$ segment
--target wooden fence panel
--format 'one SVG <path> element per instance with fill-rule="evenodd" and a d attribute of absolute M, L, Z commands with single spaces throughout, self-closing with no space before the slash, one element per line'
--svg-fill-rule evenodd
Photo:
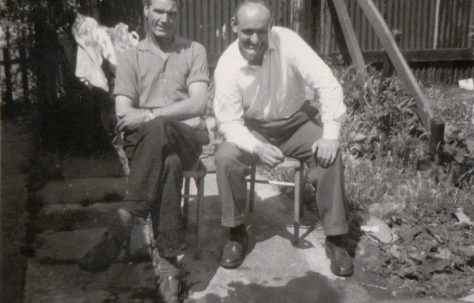
<path fill-rule="evenodd" d="M 455 56 L 459 50 L 464 50 L 462 54 L 471 53 L 474 46 L 473 37 L 469 36 L 470 31 L 474 31 L 474 0 L 374 0 L 375 5 L 381 13 L 390 29 L 397 29 L 402 32 L 399 45 L 404 52 L 409 52 L 438 49 L 445 51 L 453 49 L 454 58 L 449 55 L 445 56 L 442 64 L 430 60 L 423 64 L 419 63 L 412 65 L 419 80 L 426 81 L 440 81 L 446 83 L 454 83 L 462 77 L 471 77 L 474 73 L 474 56 Z M 327 58 L 340 58 L 341 51 L 340 46 L 343 41 L 337 41 L 340 37 L 335 32 L 329 4 L 329 0 L 316 0 L 319 4 L 319 29 L 315 31 L 317 37 L 312 45 L 319 54 Z M 363 54 L 381 52 L 383 48 L 364 15 L 356 0 L 346 0 L 349 14 Z M 449 63 L 452 59 L 457 62 L 462 60 L 465 64 Z"/>

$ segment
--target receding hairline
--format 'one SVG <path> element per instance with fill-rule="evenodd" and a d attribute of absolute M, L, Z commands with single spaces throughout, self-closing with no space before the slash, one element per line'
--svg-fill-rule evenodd
<path fill-rule="evenodd" d="M 250 5 L 260 5 L 265 8 L 268 12 L 270 16 L 270 19 L 272 19 L 272 12 L 270 7 L 265 1 L 261 0 L 245 0 L 241 2 L 240 2 L 236 9 L 235 10 L 234 17 L 236 22 L 238 23 L 238 16 L 242 9 Z"/>

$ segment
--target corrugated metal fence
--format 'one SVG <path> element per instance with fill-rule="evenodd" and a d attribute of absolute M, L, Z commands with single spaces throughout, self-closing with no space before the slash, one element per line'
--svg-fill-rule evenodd
<path fill-rule="evenodd" d="M 454 83 L 457 79 L 474 75 L 473 57 L 468 55 L 473 47 L 473 39 L 469 35 L 470 30 L 474 31 L 470 25 L 474 25 L 474 0 L 374 0 L 389 27 L 401 31 L 399 44 L 402 50 L 413 55 L 407 58 L 412 64 L 415 74 L 420 80 Z M 341 53 L 340 49 L 343 42 L 332 21 L 333 14 L 329 0 L 269 0 L 276 24 L 295 28 L 323 57 L 334 58 Z M 183 0 L 183 8 L 179 30 L 182 36 L 201 42 L 208 49 L 211 65 L 215 64 L 218 57 L 235 37 L 230 28 L 230 21 L 232 14 L 240 0 Z M 345 0 L 358 39 L 362 49 L 369 63 L 382 59 L 382 47 L 359 6 L 355 0 Z M 445 52 L 422 52 L 427 50 L 442 50 Z M 453 49 L 457 52 L 448 52 Z"/>
<path fill-rule="evenodd" d="M 218 57 L 223 51 L 236 37 L 231 28 L 230 21 L 237 5 L 241 1 L 237 0 L 184 0 L 180 21 L 179 31 L 182 36 L 201 42 L 207 49 L 211 62 L 214 64 Z M 286 1 L 277 0 L 273 0 L 269 2 L 273 11 L 274 17 L 278 24 L 287 24 Z"/>

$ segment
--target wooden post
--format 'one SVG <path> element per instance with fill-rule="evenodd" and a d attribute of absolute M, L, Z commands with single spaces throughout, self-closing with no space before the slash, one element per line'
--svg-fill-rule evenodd
<path fill-rule="evenodd" d="M 368 77 L 366 70 L 365 64 L 359 44 L 347 10 L 347 8 L 343 0 L 332 0 L 335 9 L 337 14 L 338 20 L 344 36 L 345 42 L 353 63 L 356 67 L 357 73 L 357 80 L 360 87 L 364 87 Z"/>
<path fill-rule="evenodd" d="M 437 157 L 436 156 L 438 153 L 440 144 L 442 144 L 444 140 L 444 135 L 445 125 L 443 121 L 437 118 L 434 118 L 430 120 L 430 134 L 429 149 L 429 153 L 434 160 L 437 161 Z"/>
<path fill-rule="evenodd" d="M 380 13 L 374 4 L 372 0 L 356 0 L 375 31 L 390 59 L 398 75 L 416 100 L 418 115 L 425 129 L 430 130 L 430 121 L 434 116 L 430 104 L 423 94 L 416 80 L 398 47 L 396 42 L 392 36 L 388 27 Z"/>
<path fill-rule="evenodd" d="M 19 50 L 20 56 L 20 63 L 22 79 L 23 95 L 24 99 L 23 101 L 25 105 L 29 105 L 29 89 L 28 76 L 27 63 L 26 48 L 22 46 Z"/>
<path fill-rule="evenodd" d="M 6 100 L 6 115 L 9 116 L 12 114 L 13 100 L 12 74 L 11 71 L 11 58 L 9 49 L 10 45 L 10 31 L 9 27 L 6 27 L 6 41 L 7 43 L 6 48 L 3 49 L 4 63 L 5 76 L 6 96 L 5 94 Z"/>

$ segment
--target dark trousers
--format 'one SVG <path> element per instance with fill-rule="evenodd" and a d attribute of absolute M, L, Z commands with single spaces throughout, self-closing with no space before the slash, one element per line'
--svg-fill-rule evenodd
<path fill-rule="evenodd" d="M 285 156 L 296 158 L 305 161 L 309 168 L 308 175 L 312 183 L 316 188 L 316 200 L 324 231 L 326 235 L 340 235 L 348 232 L 344 201 L 343 170 L 342 158 L 339 152 L 337 159 L 334 164 L 326 168 L 319 166 L 316 162 L 311 149 L 312 144 L 322 137 L 322 128 L 313 120 L 312 115 L 304 107 L 302 109 L 289 118 L 273 122 L 264 122 L 252 120 L 245 121 L 246 125 L 259 140 L 275 145 L 282 151 Z M 256 156 L 246 152 L 229 143 L 223 142 L 216 153 L 216 170 L 219 195 L 222 205 L 222 226 L 233 227 L 246 223 L 246 209 L 247 187 L 245 178 L 250 172 L 249 165 L 259 161 Z"/>
<path fill-rule="evenodd" d="M 157 245 L 160 256 L 169 257 L 176 256 L 184 252 L 185 244 L 185 238 L 180 206 L 181 202 L 182 174 L 183 170 L 191 169 L 197 164 L 203 145 L 208 144 L 209 139 L 207 130 L 197 130 L 181 122 L 161 117 L 157 117 L 141 126 L 137 132 L 125 134 L 124 139 L 124 150 L 131 159 L 131 164 L 127 192 L 124 201 L 131 202 L 124 209 L 134 216 L 146 217 L 150 212 Z M 129 226 L 120 227 L 118 222 L 113 229 L 118 234 L 125 234 L 129 232 Z"/>

